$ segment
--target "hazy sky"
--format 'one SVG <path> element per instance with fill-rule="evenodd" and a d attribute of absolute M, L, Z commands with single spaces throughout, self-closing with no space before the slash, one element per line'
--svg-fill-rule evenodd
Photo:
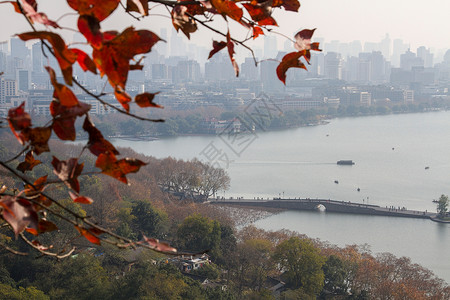
<path fill-rule="evenodd" d="M 435 48 L 450 48 L 450 0 L 379 0 L 375 1 L 355 0 L 302 0 L 299 14 L 277 9 L 274 15 L 280 26 L 277 30 L 290 36 L 300 28 L 317 28 L 316 36 L 325 38 L 326 41 L 337 40 L 345 42 L 356 40 L 377 42 L 383 38 L 386 33 L 390 34 L 391 39 L 400 38 L 411 44 L 413 50 L 422 45 Z M 27 25 L 21 16 L 15 13 L 10 4 L 1 4 L 0 9 L 0 41 L 9 39 L 15 33 L 28 30 Z M 38 0 L 41 10 L 47 12 L 51 19 L 57 19 L 63 14 L 71 11 L 64 0 Z M 158 33 L 161 27 L 171 27 L 171 19 L 155 16 L 143 22 L 139 22 L 135 26 L 139 28 L 147 28 Z M 110 29 L 121 27 L 131 21 L 129 17 L 123 15 L 119 18 L 113 18 L 104 26 Z M 210 47 L 212 37 L 205 34 L 202 32 L 194 34 L 194 41 Z M 76 18 L 72 16 L 64 17 L 63 25 L 72 26 Z M 70 32 L 65 36 L 73 36 Z M 232 29 L 237 30 L 233 25 Z"/>

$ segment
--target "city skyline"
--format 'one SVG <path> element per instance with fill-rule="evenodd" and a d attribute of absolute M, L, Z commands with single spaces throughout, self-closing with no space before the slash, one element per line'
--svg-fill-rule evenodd
<path fill-rule="evenodd" d="M 304 28 L 317 28 L 315 35 L 328 41 L 338 40 L 342 42 L 351 42 L 359 39 L 362 43 L 379 41 L 388 33 L 392 39 L 401 39 L 410 45 L 412 50 L 422 46 L 438 49 L 450 48 L 450 35 L 442 34 L 450 31 L 450 22 L 445 14 L 450 10 L 450 2 L 438 0 L 429 0 L 425 6 L 422 1 L 413 1 L 399 0 L 395 1 L 379 0 L 375 6 L 358 0 L 348 0 L 344 1 L 324 0 L 319 1 L 303 0 L 298 14 L 278 9 L 274 9 L 274 15 L 278 22 L 279 27 L 273 27 L 275 31 L 290 37 L 298 30 Z M 14 14 L 11 5 L 1 5 L 0 13 L 7 23 L 15 24 L 9 28 L 2 28 L 0 35 L 0 41 L 7 40 L 16 33 L 30 30 L 28 25 L 19 14 Z M 51 19 L 57 19 L 63 15 L 72 11 L 67 5 L 66 1 L 59 1 L 39 0 L 40 10 L 46 12 Z M 133 24 L 138 28 L 146 28 L 159 33 L 161 28 L 172 29 L 171 19 L 158 16 L 153 16 Z M 105 29 L 119 29 L 129 25 L 134 22 L 127 16 L 120 14 L 113 14 L 104 24 Z M 191 42 L 200 46 L 211 47 L 212 39 L 221 39 L 216 35 L 212 35 L 206 30 L 202 29 L 192 35 Z M 69 15 L 58 21 L 64 27 L 76 28 L 76 17 Z M 230 29 L 236 34 L 247 33 L 243 27 L 239 27 L 236 22 L 230 21 Z M 72 38 L 72 32 L 66 30 L 63 36 L 69 40 Z M 263 39 L 257 39 L 252 45 L 257 46 L 263 44 Z M 154 15 L 165 12 L 152 9 Z M 279 39 L 279 48 L 285 42 Z M 183 36 L 183 41 L 188 42 L 187 38 Z M 237 49 L 242 52 L 246 49 Z"/>

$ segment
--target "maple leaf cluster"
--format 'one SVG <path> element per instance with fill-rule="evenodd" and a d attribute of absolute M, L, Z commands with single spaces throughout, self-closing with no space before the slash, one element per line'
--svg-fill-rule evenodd
<path fill-rule="evenodd" d="M 155 44 L 163 40 L 150 30 L 137 30 L 133 27 L 128 27 L 121 32 L 102 30 L 102 22 L 112 14 L 121 5 L 120 0 L 67 0 L 68 5 L 77 13 L 77 29 L 85 38 L 87 44 L 93 49 L 90 54 L 66 44 L 63 38 L 54 31 L 63 29 L 54 21 L 49 19 L 45 13 L 38 11 L 37 0 L 2 1 L 11 4 L 16 12 L 22 14 L 29 22 L 33 30 L 16 35 L 24 41 L 40 40 L 44 48 L 50 52 L 57 60 L 64 82 L 58 82 L 55 70 L 48 66 L 46 67 L 54 92 L 50 106 L 51 122 L 41 127 L 33 127 L 31 117 L 25 110 L 25 103 L 9 110 L 7 119 L 12 133 L 24 147 L 25 159 L 15 168 L 24 174 L 43 162 L 33 156 L 50 151 L 48 142 L 53 133 L 59 139 L 65 141 L 74 141 L 76 137 L 75 124 L 78 118 L 84 118 L 82 129 L 88 134 L 88 141 L 85 147 L 96 157 L 95 165 L 102 173 L 127 184 L 127 174 L 138 172 L 146 163 L 134 158 L 118 158 L 119 152 L 102 134 L 95 126 L 89 117 L 90 105 L 78 100 L 71 87 L 74 83 L 83 89 L 73 76 L 73 66 L 76 62 L 83 71 L 106 77 L 123 109 L 116 108 L 119 112 L 138 117 L 130 113 L 130 104 L 133 103 L 142 108 L 163 108 L 153 101 L 157 93 L 140 93 L 133 98 L 125 91 L 129 72 L 133 70 L 142 70 L 141 60 L 135 60 L 136 56 L 150 52 Z M 226 33 L 221 33 L 206 23 L 215 15 L 221 15 L 226 21 L 231 20 L 237 22 L 250 31 L 253 38 L 263 35 L 268 26 L 278 26 L 272 15 L 273 8 L 282 8 L 287 11 L 297 12 L 300 6 L 299 0 L 224 0 L 192 1 L 188 0 L 164 1 L 155 0 L 150 2 L 161 3 L 169 9 L 174 29 L 182 31 L 189 39 L 191 34 L 198 31 L 198 23 L 224 36 L 225 41 L 214 41 L 208 58 L 226 48 L 237 77 L 240 70 L 235 59 L 235 45 L 245 46 L 245 41 L 238 41 L 232 37 L 229 28 Z M 56 230 L 56 225 L 46 219 L 46 213 L 50 211 L 49 207 L 57 201 L 46 195 L 44 191 L 51 182 L 44 176 L 31 183 L 14 170 L 9 170 L 26 183 L 25 189 L 17 194 L 11 195 L 0 192 L 0 215 L 12 228 L 16 237 L 25 231 L 36 236 L 45 232 Z M 78 177 L 82 175 L 84 166 L 77 157 L 61 160 L 54 156 L 51 162 L 54 175 L 67 186 L 70 198 L 76 203 L 89 204 L 94 200 L 81 194 Z M 320 51 L 318 43 L 310 43 L 314 30 L 301 30 L 295 37 L 295 47 L 297 51 L 287 54 L 282 60 L 276 71 L 280 80 L 285 83 L 287 69 L 292 68 L 306 68 L 301 58 L 309 63 L 311 50 Z M 100 244 L 100 235 L 108 232 L 71 211 L 74 220 L 70 221 L 81 235 L 93 243 Z M 149 0 L 126 0 L 126 12 L 132 15 L 138 12 L 139 18 L 149 16 Z M 176 252 L 173 248 L 154 239 L 147 238 L 142 242 L 148 247 L 157 251 Z M 46 248 L 36 240 L 29 243 L 39 250 Z M 35 30 L 34 23 L 43 24 L 47 30 Z M 89 94 L 106 105 L 98 95 Z M 8 168 L 7 164 L 0 162 L 4 168 Z"/>

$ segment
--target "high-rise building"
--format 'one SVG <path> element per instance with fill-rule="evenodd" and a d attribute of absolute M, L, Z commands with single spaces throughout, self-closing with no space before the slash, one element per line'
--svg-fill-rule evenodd
<path fill-rule="evenodd" d="M 408 44 L 402 42 L 404 41 L 400 39 L 395 39 L 393 42 L 393 50 L 391 58 L 392 66 L 395 67 L 399 67 L 400 65 L 400 55 L 406 51 L 407 49 L 408 51 Z"/>
<path fill-rule="evenodd" d="M 413 67 L 423 67 L 424 65 L 424 60 L 421 58 L 416 56 L 416 54 L 412 52 L 411 52 L 409 48 L 406 52 L 400 55 L 400 67 L 401 69 L 410 71 Z"/>
<path fill-rule="evenodd" d="M 325 70 L 325 77 L 331 79 L 342 79 L 342 66 L 343 62 L 340 54 L 335 52 L 328 52 L 325 56 L 325 60 L 324 64 Z"/>
<path fill-rule="evenodd" d="M 277 46 L 277 40 L 275 36 L 266 36 L 265 34 L 264 39 L 264 57 L 267 58 L 274 58 L 277 54 L 278 53 Z"/>
<path fill-rule="evenodd" d="M 35 73 L 42 73 L 43 71 L 43 66 L 42 53 L 41 44 L 42 43 L 38 42 L 32 45 L 32 71 Z"/>
<path fill-rule="evenodd" d="M 259 70 L 257 66 L 256 66 L 253 58 L 251 57 L 247 57 L 246 59 L 245 57 L 245 62 L 241 64 L 241 72 L 240 76 L 245 79 L 250 80 L 257 80 L 259 76 Z"/>
<path fill-rule="evenodd" d="M 432 68 L 433 66 L 433 60 L 434 56 L 431 52 L 430 50 L 423 46 L 422 46 L 417 49 L 417 57 L 421 58 L 424 62 L 424 67 L 427 68 Z"/>
<path fill-rule="evenodd" d="M 4 105 L 9 98 L 17 95 L 17 81 L 12 79 L 0 78 L 0 105 Z"/>
<path fill-rule="evenodd" d="M 27 92 L 29 89 L 29 71 L 27 70 L 17 70 L 18 91 L 19 90 L 25 92 Z"/>
<path fill-rule="evenodd" d="M 25 62 L 26 61 L 28 56 L 29 56 L 29 49 L 26 47 L 25 42 L 18 38 L 13 38 L 10 40 L 11 48 L 11 56 L 14 57 L 18 58 Z"/>
<path fill-rule="evenodd" d="M 380 49 L 383 56 L 388 60 L 392 59 L 391 58 L 391 40 L 388 33 L 385 37 L 380 43 Z"/>

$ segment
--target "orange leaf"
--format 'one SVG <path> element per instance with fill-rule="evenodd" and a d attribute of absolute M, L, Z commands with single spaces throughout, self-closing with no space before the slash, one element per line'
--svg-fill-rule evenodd
<path fill-rule="evenodd" d="M 91 58 L 84 52 L 81 50 L 74 48 L 71 49 L 71 51 L 77 54 L 77 61 L 80 66 L 85 72 L 89 70 L 91 72 L 95 74 L 97 74 L 97 70 L 95 64 Z"/>
<path fill-rule="evenodd" d="M 163 108 L 163 107 L 153 102 L 154 96 L 160 93 L 158 92 L 156 93 L 145 93 L 136 95 L 135 100 L 136 103 L 141 107 L 150 107 Z"/>
<path fill-rule="evenodd" d="M 298 0 L 273 0 L 272 5 L 274 7 L 283 7 L 288 11 L 298 12 L 299 7 L 300 9 L 300 4 Z"/>
<path fill-rule="evenodd" d="M 14 197 L 10 196 L 4 196 L 0 198 L 0 206 L 3 207 L 2 214 L 4 220 L 12 227 L 14 232 L 16 236 L 30 226 L 30 228 L 37 230 L 38 220 L 38 216 L 34 208 L 28 200 L 21 198 Z"/>
<path fill-rule="evenodd" d="M 213 41 L 213 48 L 210 52 L 208 58 L 209 59 L 215 54 L 226 47 L 227 45 L 227 43 L 223 41 L 219 42 L 215 41 Z"/>
<path fill-rule="evenodd" d="M 59 64 L 64 77 L 65 81 L 68 85 L 72 85 L 72 66 L 76 60 L 76 54 L 69 50 L 66 45 L 63 39 L 57 34 L 52 32 L 44 31 L 35 31 L 19 34 L 18 37 L 25 41 L 36 39 L 42 39 L 46 40 L 51 44 L 57 60 Z"/>
<path fill-rule="evenodd" d="M 242 9 L 238 7 L 234 1 L 228 0 L 210 0 L 211 5 L 216 9 L 218 13 L 224 15 L 222 16 L 227 16 L 234 20 L 238 22 L 240 22 L 243 15 L 243 13 Z"/>
<path fill-rule="evenodd" d="M 230 33 L 228 30 L 227 37 L 227 46 L 230 59 L 234 68 L 236 77 L 240 76 L 239 75 L 239 67 L 234 57 L 235 52 L 234 51 L 234 44 L 232 40 L 231 39 Z"/>
<path fill-rule="evenodd" d="M 69 187 L 76 191 L 78 193 L 80 189 L 79 183 L 77 178 L 81 173 L 85 164 L 78 164 L 78 158 L 72 158 L 66 161 L 62 161 L 58 160 L 54 155 L 53 157 L 52 164 L 54 168 L 53 173 Z"/>
<path fill-rule="evenodd" d="M 318 49 L 319 43 L 315 43 L 311 44 L 311 39 L 316 29 L 311 29 L 313 30 L 307 29 L 306 29 L 299 31 L 294 37 L 296 41 L 294 45 L 295 47 L 298 51 L 305 50 L 320 50 Z"/>
<path fill-rule="evenodd" d="M 30 127 L 31 125 L 31 118 L 29 114 L 24 111 L 25 102 L 22 102 L 18 107 L 10 109 L 8 112 L 8 122 L 13 133 L 22 145 L 23 144 L 27 141 L 22 138 L 17 132 L 17 131 L 21 131 Z"/>
<path fill-rule="evenodd" d="M 94 0 L 67 0 L 67 2 L 71 8 L 79 12 L 80 15 L 87 15 L 92 16 L 96 18 L 100 21 L 102 21 L 108 17 L 117 7 L 120 1 L 121 0 L 100 0 L 102 1 Z"/>
<path fill-rule="evenodd" d="M 264 35 L 264 33 L 261 27 L 255 26 L 253 28 L 253 39 L 257 38 L 260 35 Z"/>
<path fill-rule="evenodd" d="M 178 5 L 173 8 L 171 15 L 172 13 L 172 22 L 174 26 L 174 27 L 177 31 L 177 33 L 180 28 L 189 40 L 190 38 L 190 33 L 194 33 L 197 29 L 197 25 L 194 19 L 193 19 L 186 14 L 186 13 L 188 9 L 186 6 Z"/>
<path fill-rule="evenodd" d="M 41 153 L 50 151 L 48 144 L 51 135 L 52 127 L 37 127 L 35 128 L 27 128 L 21 132 L 20 137 L 23 141 L 29 141 L 31 146 L 33 147 L 33 151 L 38 155 L 42 154 Z"/>
<path fill-rule="evenodd" d="M 38 160 L 35 160 L 33 156 L 32 151 L 28 151 L 27 155 L 26 153 L 25 161 L 20 163 L 17 167 L 17 170 L 22 171 L 20 172 L 25 173 L 25 171 L 31 171 L 35 166 L 40 164 L 42 162 Z"/>
<path fill-rule="evenodd" d="M 79 17 L 77 25 L 80 32 L 81 33 L 83 34 L 90 45 L 95 48 L 98 49 L 102 47 L 103 38 L 103 34 L 100 30 L 100 24 L 97 18 L 87 15 L 83 15 Z"/>
<path fill-rule="evenodd" d="M 83 196 L 80 196 L 75 194 L 70 191 L 69 190 L 69 194 L 72 199 L 75 203 L 86 204 L 92 204 L 93 202 L 93 200 L 91 198 Z"/>
<path fill-rule="evenodd" d="M 60 28 L 59 26 L 56 22 L 49 20 L 46 14 L 44 13 L 38 13 L 37 10 L 37 5 L 36 1 L 32 0 L 22 0 L 21 3 L 22 8 L 25 13 L 26 17 L 28 17 L 31 22 L 31 23 L 35 22 L 43 24 L 47 26 L 51 26 L 55 28 Z M 19 8 L 17 4 L 16 3 L 15 8 L 16 12 L 22 13 Z"/>
<path fill-rule="evenodd" d="M 119 153 L 113 145 L 103 137 L 102 133 L 97 129 L 87 116 L 86 117 L 83 126 L 83 130 L 89 133 L 89 139 L 87 145 L 88 149 L 95 155 L 98 156 L 102 153 L 109 152 L 118 155 Z"/>
<path fill-rule="evenodd" d="M 282 61 L 278 66 L 276 70 L 277 75 L 280 80 L 281 81 L 285 84 L 286 77 L 286 73 L 289 68 L 301 68 L 306 70 L 306 66 L 301 62 L 298 60 L 307 53 L 307 49 L 302 51 L 296 52 L 292 52 L 287 54 L 283 57 Z"/>
<path fill-rule="evenodd" d="M 257 22 L 259 26 L 270 25 L 277 26 L 276 20 L 271 17 L 272 9 L 267 3 L 269 2 L 265 2 L 263 3 L 259 3 L 255 5 L 250 3 L 243 3 L 242 5 L 246 8 L 250 15 L 252 19 L 253 20 Z"/>
<path fill-rule="evenodd" d="M 58 228 L 54 223 L 49 221 L 45 219 L 40 219 L 38 225 L 39 233 L 51 232 L 52 231 L 58 230 Z"/>
<path fill-rule="evenodd" d="M 147 164 L 137 159 L 126 158 L 119 160 L 111 153 L 107 152 L 99 155 L 96 162 L 96 166 L 102 170 L 102 173 L 110 176 L 126 184 L 128 183 L 127 178 L 124 176 L 130 173 L 135 173 L 139 171 L 140 167 Z"/>
<path fill-rule="evenodd" d="M 116 89 L 117 85 L 124 91 L 130 67 L 129 61 L 136 55 L 150 52 L 155 43 L 161 40 L 157 35 L 150 31 L 144 30 L 136 30 L 132 27 L 129 27 L 120 34 L 116 36 L 111 36 L 112 40 L 105 41 L 106 33 L 104 35 L 103 47 L 100 49 L 94 49 L 93 54 L 93 59 L 102 76 L 106 74 L 111 85 Z"/>
<path fill-rule="evenodd" d="M 116 98 L 118 101 L 128 113 L 130 108 L 128 103 L 132 100 L 130 95 L 119 86 L 117 86 L 115 90 L 115 94 Z"/>
<path fill-rule="evenodd" d="M 132 11 L 139 12 L 140 14 L 144 16 L 148 16 L 148 0 L 127 0 L 127 6 L 126 11 Z"/>
<path fill-rule="evenodd" d="M 79 231 L 79 233 L 82 235 L 90 242 L 94 244 L 101 245 L 100 239 L 95 235 L 88 230 L 84 228 L 80 227 L 76 225 L 73 226 Z"/>
<path fill-rule="evenodd" d="M 54 97 L 60 101 L 63 106 L 69 107 L 74 106 L 78 104 L 78 100 L 74 93 L 66 86 L 57 82 L 56 77 L 56 75 L 54 71 L 51 67 L 46 66 L 45 68 L 48 72 L 50 76 L 51 81 L 54 88 Z"/>
<path fill-rule="evenodd" d="M 85 114 L 91 109 L 91 105 L 81 102 L 79 102 L 76 106 L 68 107 L 64 106 L 60 103 L 56 101 L 52 101 L 50 105 L 50 111 L 54 119 L 52 128 L 56 135 L 62 140 L 70 140 L 74 141 L 76 137 L 76 133 L 75 124 L 76 118 Z"/>

